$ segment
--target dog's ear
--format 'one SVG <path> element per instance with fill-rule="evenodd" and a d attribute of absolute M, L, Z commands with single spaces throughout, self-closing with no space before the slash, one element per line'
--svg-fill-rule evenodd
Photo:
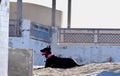
<path fill-rule="evenodd" d="M 49 45 L 46 47 L 51 48 L 51 46 Z"/>

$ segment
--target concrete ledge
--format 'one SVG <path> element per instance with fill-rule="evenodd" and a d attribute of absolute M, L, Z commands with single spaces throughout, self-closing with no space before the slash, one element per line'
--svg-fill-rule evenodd
<path fill-rule="evenodd" d="M 33 51 L 30 49 L 21 49 L 15 48 L 17 49 L 12 48 L 9 48 L 9 56 L 8 60 L 9 58 L 8 63 L 8 72 L 9 76 L 32 76 L 33 61 Z"/>

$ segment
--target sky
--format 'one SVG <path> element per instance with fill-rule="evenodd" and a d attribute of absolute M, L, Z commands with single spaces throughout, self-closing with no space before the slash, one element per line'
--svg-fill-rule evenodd
<path fill-rule="evenodd" d="M 116 29 L 120 28 L 120 0 L 72 0 L 72 10 L 71 15 L 72 13 L 71 18 L 71 28 L 118 28 Z M 56 7 L 57 9 L 62 11 L 63 12 L 62 21 L 62 27 L 67 27 L 67 4 L 68 0 L 56 0 Z M 50 7 L 52 7 L 52 0 L 23 0 L 23 2 L 26 2 L 38 4 Z M 9 0 L 12 1 L 18 1 L 16 0 Z"/>

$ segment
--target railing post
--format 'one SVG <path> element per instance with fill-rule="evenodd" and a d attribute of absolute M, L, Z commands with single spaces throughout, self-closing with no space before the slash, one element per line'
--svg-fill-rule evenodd
<path fill-rule="evenodd" d="M 16 32 L 17 36 L 20 36 L 21 34 L 20 25 L 21 27 L 22 19 L 22 0 L 17 0 L 17 25 L 16 30 L 17 28 Z"/>
<path fill-rule="evenodd" d="M 72 0 L 68 0 L 68 22 L 67 20 L 68 28 L 72 27 L 71 26 L 71 5 L 72 1 L 71 3 Z"/>
<path fill-rule="evenodd" d="M 52 0 L 52 26 L 55 27 L 56 23 L 56 0 Z"/>
<path fill-rule="evenodd" d="M 94 30 L 94 43 L 98 43 L 98 31 L 100 30 Z"/>
<path fill-rule="evenodd" d="M 1 4 L 1 0 L 0 0 L 0 4 Z"/>

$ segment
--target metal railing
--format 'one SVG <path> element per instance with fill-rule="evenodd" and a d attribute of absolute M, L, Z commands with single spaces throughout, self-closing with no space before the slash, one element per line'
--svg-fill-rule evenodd
<path fill-rule="evenodd" d="M 82 29 L 76 28 L 69 28 L 71 29 L 64 28 L 60 28 L 59 31 L 58 37 L 59 35 L 58 39 L 59 37 L 58 42 L 61 43 L 88 43 L 103 44 L 115 44 L 120 45 L 120 29 L 95 29 L 87 28 L 89 29 L 85 28 L 80 28 Z"/>

